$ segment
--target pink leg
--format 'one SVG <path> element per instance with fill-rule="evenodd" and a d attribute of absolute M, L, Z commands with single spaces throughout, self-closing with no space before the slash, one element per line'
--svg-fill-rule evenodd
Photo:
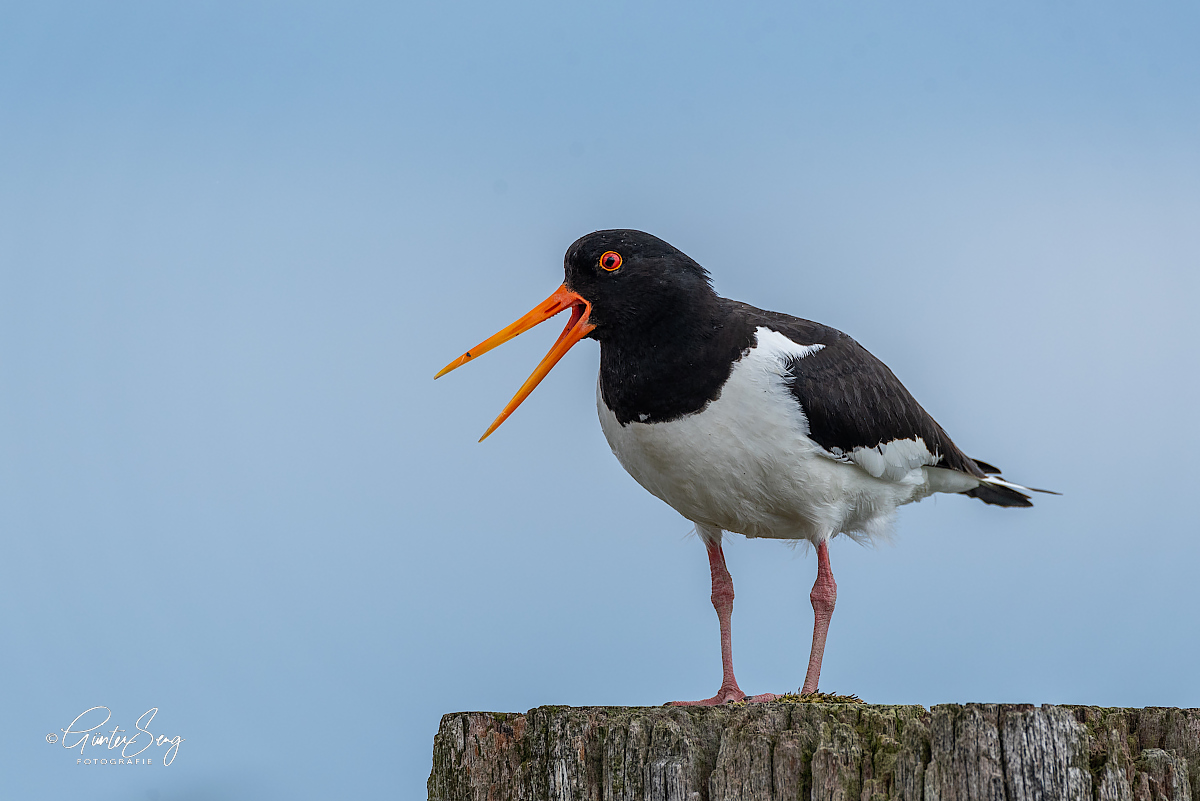
<path fill-rule="evenodd" d="M 815 616 L 812 648 L 806 677 L 800 692 L 803 695 L 817 692 L 823 655 L 829 624 L 835 606 L 837 591 L 829 560 L 827 542 L 823 541 L 817 547 L 818 563 L 818 572 L 810 597 Z"/>
<path fill-rule="evenodd" d="M 712 590 L 711 599 L 719 620 L 723 671 L 723 682 L 716 695 L 706 700 L 687 702 L 673 702 L 672 705 L 716 705 L 731 701 L 740 701 L 747 697 L 740 689 L 735 679 L 732 660 L 731 629 L 731 618 L 734 596 L 733 582 L 726 566 L 721 546 L 719 542 L 707 544 L 712 581 Z"/>

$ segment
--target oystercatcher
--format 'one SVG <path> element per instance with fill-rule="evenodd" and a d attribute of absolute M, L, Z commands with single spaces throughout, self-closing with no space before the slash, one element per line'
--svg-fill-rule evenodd
<path fill-rule="evenodd" d="M 554 346 L 481 438 L 486 438 L 506 419 L 575 343 L 586 337 L 601 343 L 597 403 L 601 426 L 614 455 L 639 484 L 693 522 L 710 558 L 713 604 L 719 619 L 723 670 L 722 686 L 712 698 L 684 704 L 708 705 L 740 700 L 765 701 L 779 697 L 769 693 L 749 698 L 738 686 L 732 669 L 731 621 L 734 590 L 721 547 L 723 531 L 750 537 L 812 542 L 818 554 L 817 576 L 810 596 L 815 616 L 811 654 L 801 694 L 816 693 L 826 639 L 837 591 L 829 560 L 828 541 L 839 533 L 865 541 L 886 531 L 898 507 L 938 492 L 963 494 L 997 506 L 1029 507 L 1031 489 L 1003 480 L 997 468 L 964 454 L 883 363 L 846 334 L 830 327 L 717 296 L 705 268 L 663 240 L 637 230 L 603 230 L 579 238 L 565 253 L 565 283 L 532 311 L 444 367 L 437 378 L 568 308 L 572 316 Z"/>

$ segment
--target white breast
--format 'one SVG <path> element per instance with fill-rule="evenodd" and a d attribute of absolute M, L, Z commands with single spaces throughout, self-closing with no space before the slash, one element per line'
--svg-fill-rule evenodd
<path fill-rule="evenodd" d="M 604 402 L 598 385 L 597 398 L 601 426 L 615 455 L 637 482 L 693 522 L 754 537 L 805 539 L 817 543 L 839 533 L 871 537 L 885 532 L 897 506 L 926 496 L 931 490 L 920 456 L 907 446 L 878 453 L 887 469 L 869 470 L 855 461 L 828 453 L 807 437 L 809 426 L 802 407 L 786 384 L 788 359 L 808 357 L 822 346 L 797 344 L 778 332 L 759 326 L 756 345 L 736 363 L 718 398 L 698 412 L 669 422 L 620 424 Z"/>

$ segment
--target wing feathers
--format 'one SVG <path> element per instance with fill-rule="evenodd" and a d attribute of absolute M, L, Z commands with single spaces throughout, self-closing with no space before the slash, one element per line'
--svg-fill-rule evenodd
<path fill-rule="evenodd" d="M 991 504 L 1015 507 L 1033 506 L 1028 492 L 1052 492 L 1015 484 L 1000 477 L 1000 468 L 965 455 L 908 391 L 890 369 L 847 334 L 820 324 L 739 304 L 754 326 L 762 326 L 786 337 L 804 351 L 789 358 L 785 364 L 789 388 L 800 403 L 809 422 L 809 437 L 837 460 L 853 462 L 874 477 L 898 481 L 919 466 L 938 471 L 937 482 L 947 487 L 944 491 L 959 492 Z M 959 474 L 957 479 L 949 475 L 949 470 Z"/>

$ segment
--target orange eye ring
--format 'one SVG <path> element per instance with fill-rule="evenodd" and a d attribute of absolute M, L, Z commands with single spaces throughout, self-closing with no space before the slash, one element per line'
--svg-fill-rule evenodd
<path fill-rule="evenodd" d="M 622 257 L 616 251 L 607 251 L 599 258 L 599 265 L 605 270 L 611 272 L 618 270 L 622 264 Z"/>

